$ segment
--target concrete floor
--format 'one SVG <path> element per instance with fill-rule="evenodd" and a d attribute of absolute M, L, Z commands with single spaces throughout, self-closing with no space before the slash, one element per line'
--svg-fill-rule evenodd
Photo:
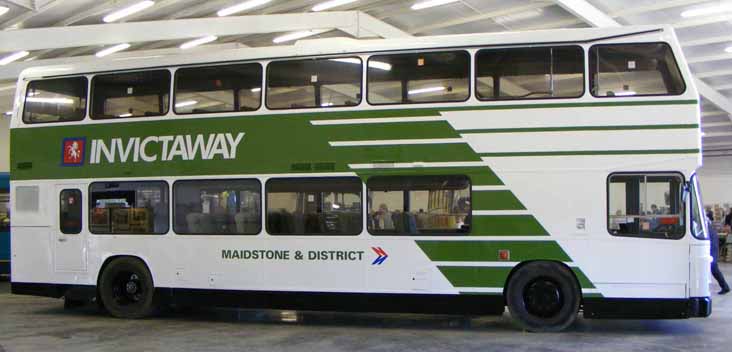
<path fill-rule="evenodd" d="M 729 351 L 732 340 L 732 296 L 714 296 L 713 315 L 705 319 L 654 321 L 606 320 L 579 320 L 568 332 L 553 334 L 533 334 L 520 331 L 511 325 L 508 316 L 473 319 L 440 316 L 322 313 L 300 313 L 272 311 L 251 311 L 216 309 L 202 309 L 185 313 L 170 313 L 158 318 L 134 321 L 114 319 L 91 308 L 64 310 L 62 300 L 10 295 L 8 282 L 0 282 L 0 352 L 21 351 L 316 351 L 485 351 L 489 350 L 518 351 Z M 732 279 L 732 263 L 721 266 L 728 278 Z M 711 288 L 717 292 L 716 282 Z"/>

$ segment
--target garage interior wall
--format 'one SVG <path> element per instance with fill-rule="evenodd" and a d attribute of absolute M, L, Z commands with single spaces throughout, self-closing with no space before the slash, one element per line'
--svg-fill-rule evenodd
<path fill-rule="evenodd" d="M 732 158 L 726 157 L 705 157 L 703 166 L 698 172 L 703 201 L 705 205 L 719 204 L 722 205 L 726 203 L 732 204 Z"/>
<path fill-rule="evenodd" d="M 9 147 L 9 125 L 10 119 L 5 116 L 0 116 L 0 172 L 9 172 Z"/>

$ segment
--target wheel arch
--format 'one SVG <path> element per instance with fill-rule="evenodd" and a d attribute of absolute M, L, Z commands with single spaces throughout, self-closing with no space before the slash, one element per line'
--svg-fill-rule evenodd
<path fill-rule="evenodd" d="M 140 255 L 130 254 L 113 254 L 115 255 L 110 255 L 105 258 L 96 275 L 95 283 L 98 292 L 99 288 L 99 282 L 101 278 L 102 274 L 109 264 L 115 260 L 121 258 L 130 258 L 138 260 L 144 264 L 150 274 L 151 280 L 153 281 L 153 285 L 155 285 L 155 276 L 150 266 L 148 261 Z"/>
<path fill-rule="evenodd" d="M 502 293 L 504 304 L 507 304 L 506 299 L 506 292 L 509 283 L 512 278 L 517 271 L 523 267 L 530 263 L 541 262 L 556 264 L 567 269 L 571 274 L 577 285 L 579 289 L 579 293 L 580 305 L 583 305 L 583 300 L 582 287 L 577 275 L 571 267 L 565 263 L 560 261 L 554 260 L 533 259 L 521 262 L 512 268 L 504 283 Z"/>

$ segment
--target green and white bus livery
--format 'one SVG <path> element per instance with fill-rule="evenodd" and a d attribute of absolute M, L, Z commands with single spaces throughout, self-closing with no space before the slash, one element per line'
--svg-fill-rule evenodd
<path fill-rule="evenodd" d="M 321 39 L 285 47 L 251 48 L 192 56 L 97 61 L 28 69 L 20 76 L 11 126 L 12 293 L 64 297 L 69 306 L 96 298 L 114 317 L 147 317 L 161 304 L 210 304 L 279 309 L 425 312 L 456 314 L 502 314 L 506 306 L 519 326 L 532 331 L 558 331 L 570 325 L 581 310 L 586 318 L 704 318 L 711 313 L 708 240 L 694 171 L 701 165 L 699 96 L 671 27 L 627 27 L 465 35 L 387 40 Z"/>

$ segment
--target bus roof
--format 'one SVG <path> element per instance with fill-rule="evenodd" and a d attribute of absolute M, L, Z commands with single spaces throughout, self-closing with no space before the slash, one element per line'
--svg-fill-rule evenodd
<path fill-rule="evenodd" d="M 148 68 L 237 61 L 274 59 L 304 56 L 333 55 L 349 53 L 368 53 L 386 51 L 449 48 L 504 45 L 562 43 L 589 43 L 602 40 L 610 40 L 620 37 L 632 36 L 636 40 L 670 41 L 675 35 L 672 28 L 667 26 L 625 26 L 623 27 L 539 30 L 533 31 L 467 34 L 386 39 L 372 39 L 330 38 L 298 41 L 294 45 L 231 49 L 208 53 L 185 55 L 128 57 L 113 59 L 92 59 L 51 66 L 38 66 L 25 69 L 19 76 L 20 80 L 36 78 Z"/>

